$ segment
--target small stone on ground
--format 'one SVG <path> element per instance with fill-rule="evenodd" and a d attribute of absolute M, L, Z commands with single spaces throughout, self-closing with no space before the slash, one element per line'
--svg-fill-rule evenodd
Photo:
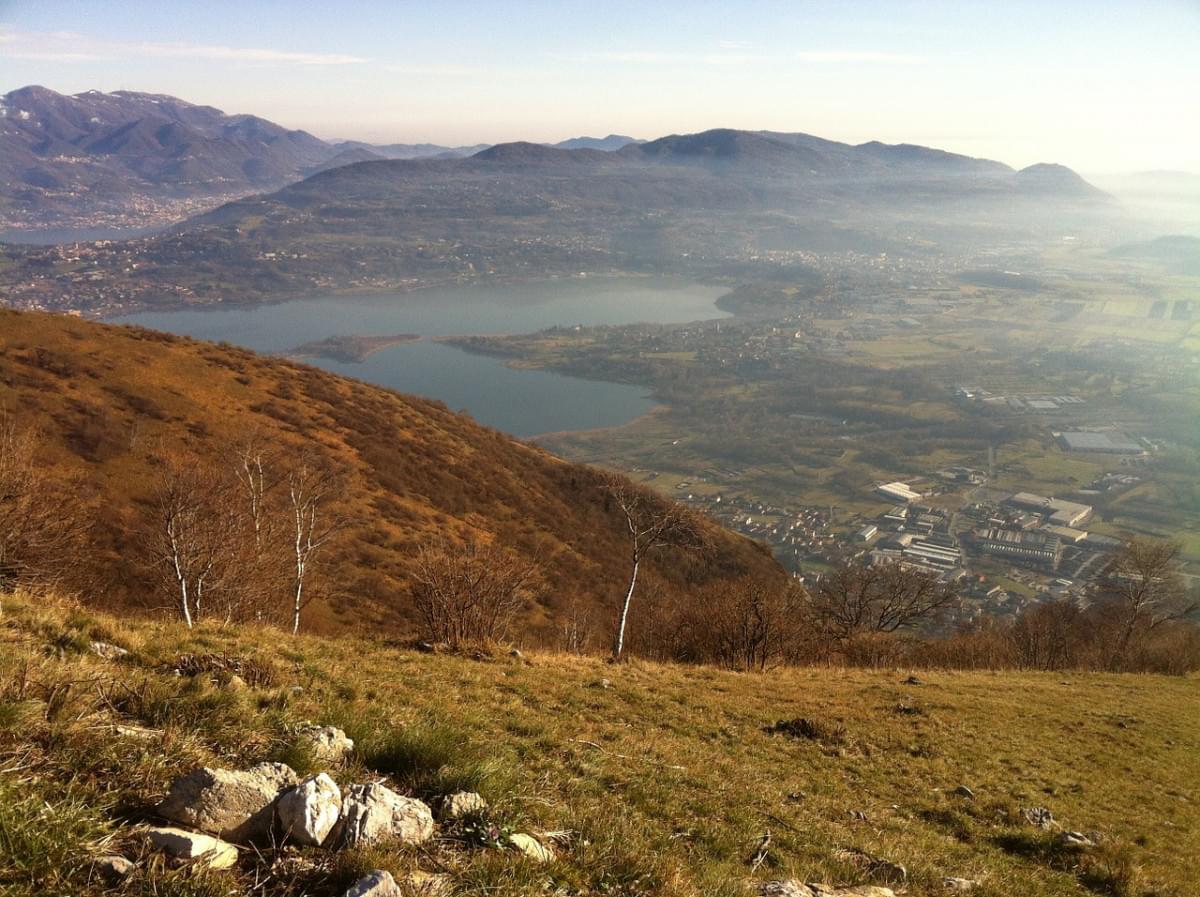
<path fill-rule="evenodd" d="M 94 862 L 95 869 L 104 876 L 111 881 L 117 881 L 126 877 L 132 873 L 135 868 L 135 864 L 124 856 L 117 855 L 99 856 Z"/>
<path fill-rule="evenodd" d="M 402 892 L 391 874 L 384 870 L 375 870 L 362 878 L 344 893 L 343 897 L 402 897 Z"/>
<path fill-rule="evenodd" d="M 530 834 L 517 833 L 509 836 L 509 842 L 515 849 L 536 862 L 543 863 L 551 862 L 556 858 L 552 849 L 544 845 Z"/>
<path fill-rule="evenodd" d="M 202 865 L 212 869 L 228 869 L 237 863 L 238 856 L 237 849 L 233 845 L 214 837 L 200 833 L 172 827 L 152 827 L 147 832 L 147 837 L 151 844 L 174 859 L 182 861 L 195 861 Z"/>
<path fill-rule="evenodd" d="M 442 817 L 449 820 L 456 820 L 482 813 L 487 807 L 487 803 L 482 796 L 474 792 L 457 792 L 446 797 L 442 805 Z"/>

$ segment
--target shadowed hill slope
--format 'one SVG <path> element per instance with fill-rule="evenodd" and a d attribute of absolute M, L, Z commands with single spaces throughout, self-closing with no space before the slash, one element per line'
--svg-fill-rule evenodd
<path fill-rule="evenodd" d="M 47 447 L 44 462 L 60 473 L 79 475 L 83 500 L 97 511 L 95 563 L 102 576 L 91 599 L 112 604 L 152 603 L 138 558 L 138 533 L 149 507 L 161 454 L 190 454 L 213 464 L 229 466 L 231 445 L 253 431 L 297 454 L 312 450 L 343 469 L 345 486 L 335 504 L 350 523 L 326 561 L 327 583 L 322 599 L 309 609 L 306 625 L 325 629 L 361 626 L 394 627 L 412 618 L 408 575 L 420 547 L 443 537 L 487 536 L 542 565 L 549 584 L 544 598 L 519 622 L 514 635 L 527 642 L 550 641 L 566 608 L 576 602 L 605 631 L 623 594 L 627 552 L 617 510 L 609 505 L 599 471 L 569 463 L 452 412 L 439 403 L 403 395 L 287 361 L 136 328 L 101 325 L 65 317 L 0 311 L 0 407 L 39 428 Z M 782 576 L 765 549 L 711 525 L 715 551 L 705 557 L 663 555 L 651 561 L 651 576 L 669 595 L 724 575 Z"/>

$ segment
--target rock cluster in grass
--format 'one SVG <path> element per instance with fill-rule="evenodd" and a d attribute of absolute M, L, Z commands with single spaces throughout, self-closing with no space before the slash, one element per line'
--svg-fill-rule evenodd
<path fill-rule="evenodd" d="M 354 741 L 346 736 L 345 732 L 335 727 L 307 724 L 300 727 L 297 733 L 301 742 L 310 752 L 315 761 L 325 763 L 340 764 L 354 751 Z"/>
<path fill-rule="evenodd" d="M 388 841 L 416 844 L 429 840 L 434 834 L 434 821 L 430 808 L 422 801 L 400 795 L 380 783 L 350 786 L 343 802 L 336 840 L 342 845 L 357 847 L 371 846 Z"/>
<path fill-rule="evenodd" d="M 417 798 L 401 795 L 381 782 L 355 783 L 342 788 L 331 773 L 323 771 L 303 778 L 283 763 L 264 763 L 242 770 L 200 767 L 177 778 L 155 810 L 169 824 L 146 829 L 148 843 L 175 861 L 217 870 L 231 868 L 239 862 L 239 845 L 289 844 L 296 847 L 335 850 L 395 844 L 422 844 L 432 839 L 438 827 L 431 807 Z M 879 885 L 838 886 L 795 879 L 778 879 L 754 884 L 759 897 L 895 897 L 893 889 Z M 444 876 L 413 872 L 414 878 L 399 882 L 385 870 L 375 870 L 356 883 L 343 897 L 397 897 L 408 892 L 437 896 L 449 886 Z M 489 806 L 478 793 L 462 791 L 447 795 L 436 803 L 439 821 L 453 831 L 485 817 Z M 353 750 L 353 743 L 340 729 L 307 725 L 297 731 L 307 741 L 311 756 L 319 757 L 333 768 L 343 763 Z M 904 867 L 856 849 L 842 849 L 838 857 L 861 867 L 870 880 L 902 885 L 908 877 Z M 498 835 L 493 846 L 507 848 L 538 864 L 556 860 L 555 849 L 547 840 L 525 833 Z M 128 873 L 127 860 L 109 856 L 96 867 L 112 881 Z M 1059 832 L 1062 845 L 1084 850 L 1096 841 L 1091 833 Z M 1022 811 L 1028 823 L 1042 827 L 1054 825 L 1050 812 L 1041 807 Z M 966 892 L 978 884 L 968 879 L 944 878 L 943 890 Z M 956 792 L 966 797 L 965 787 Z"/>
<path fill-rule="evenodd" d="M 302 778 L 284 763 L 262 763 L 245 770 L 199 767 L 177 778 L 155 811 L 171 825 L 150 827 L 144 832 L 149 844 L 175 861 L 216 869 L 229 869 L 238 862 L 238 845 L 290 844 L 297 847 L 335 850 L 391 844 L 423 844 L 434 837 L 436 825 L 432 809 L 424 801 L 398 793 L 381 782 L 350 784 L 343 790 L 329 771 Z M 298 734 L 309 741 L 310 754 L 334 765 L 346 760 L 354 744 L 340 729 L 305 725 Z M 475 792 L 458 792 L 444 797 L 439 805 L 442 822 L 452 826 L 485 814 L 488 803 Z M 544 863 L 556 859 L 553 849 L 531 834 L 507 834 L 499 844 L 534 861 Z M 388 873 L 378 871 L 363 879 L 348 893 L 365 897 L 388 897 L 402 890 Z M 432 895 L 445 889 L 442 877 L 420 874 L 420 881 L 404 881 L 404 890 Z"/>
<path fill-rule="evenodd" d="M 891 888 L 869 885 L 864 885 L 849 887 L 839 887 L 818 883 L 806 883 L 793 879 L 766 881 L 758 887 L 758 897 L 897 897 Z"/>
<path fill-rule="evenodd" d="M 235 844 L 265 843 L 276 836 L 299 846 L 357 847 L 389 842 L 420 844 L 433 837 L 434 821 L 430 808 L 422 801 L 398 794 L 380 783 L 350 785 L 344 794 L 332 776 L 325 771 L 302 779 L 289 767 L 280 763 L 264 763 L 243 771 L 202 767 L 177 778 L 155 811 L 166 820 L 186 828 L 151 830 L 150 841 L 171 855 L 185 860 L 211 854 L 236 861 Z M 338 729 L 322 740 L 325 744 L 350 743 Z M 170 830 L 175 841 L 160 833 Z"/>

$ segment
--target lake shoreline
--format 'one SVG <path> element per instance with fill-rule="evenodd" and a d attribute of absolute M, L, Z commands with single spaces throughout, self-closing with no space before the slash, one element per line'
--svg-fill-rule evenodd
<path fill-rule="evenodd" d="M 517 359 L 472 351 L 460 343 L 471 335 L 533 333 L 552 328 L 684 323 L 730 316 L 715 304 L 727 288 L 678 279 L 646 276 L 553 279 L 491 289 L 473 285 L 456 289 L 426 289 L 403 294 L 331 295 L 265 305 L 207 305 L 183 310 L 142 312 L 117 318 L 120 325 L 145 327 L 202 340 L 235 344 L 256 352 L 290 358 L 403 393 L 427 397 L 471 414 L 479 422 L 521 438 L 620 427 L 651 412 L 660 402 L 644 384 L 618 382 L 523 364 Z"/>
<path fill-rule="evenodd" d="M 390 348 L 407 343 L 418 341 L 425 338 L 417 334 L 398 334 L 389 336 L 349 335 L 332 336 L 322 340 L 311 341 L 298 346 L 287 353 L 287 357 L 294 359 L 323 358 L 344 363 L 361 363 L 373 355 Z"/>

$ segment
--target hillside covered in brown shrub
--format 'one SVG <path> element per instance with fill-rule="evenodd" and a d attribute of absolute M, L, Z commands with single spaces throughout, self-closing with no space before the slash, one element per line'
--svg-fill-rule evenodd
<path fill-rule="evenodd" d="M 0 310 L 0 405 L 9 419 L 37 433 L 39 471 L 66 487 L 73 499 L 62 513 L 85 515 L 90 527 L 77 558 L 62 558 L 65 574 L 85 587 L 84 600 L 101 606 L 170 611 L 171 597 L 159 584 L 145 545 L 166 463 L 182 459 L 218 476 L 233 469 L 236 447 L 252 436 L 272 448 L 279 474 L 304 457 L 336 470 L 338 486 L 327 502 L 344 525 L 321 559 L 313 603 L 305 609 L 305 629 L 323 631 L 372 626 L 407 634 L 413 619 L 412 574 L 424 546 L 477 539 L 499 545 L 540 568 L 544 584 L 511 633 L 519 641 L 555 645 L 567 617 L 589 630 L 597 643 L 607 639 L 629 575 L 625 524 L 597 470 L 570 463 L 448 410 L 444 405 L 378 388 L 293 362 L 133 327 L 104 325 L 67 317 Z M 647 559 L 643 584 L 660 602 L 722 579 L 748 576 L 773 580 L 783 575 L 765 549 L 705 522 L 711 546 L 705 553 L 665 550 Z"/>

